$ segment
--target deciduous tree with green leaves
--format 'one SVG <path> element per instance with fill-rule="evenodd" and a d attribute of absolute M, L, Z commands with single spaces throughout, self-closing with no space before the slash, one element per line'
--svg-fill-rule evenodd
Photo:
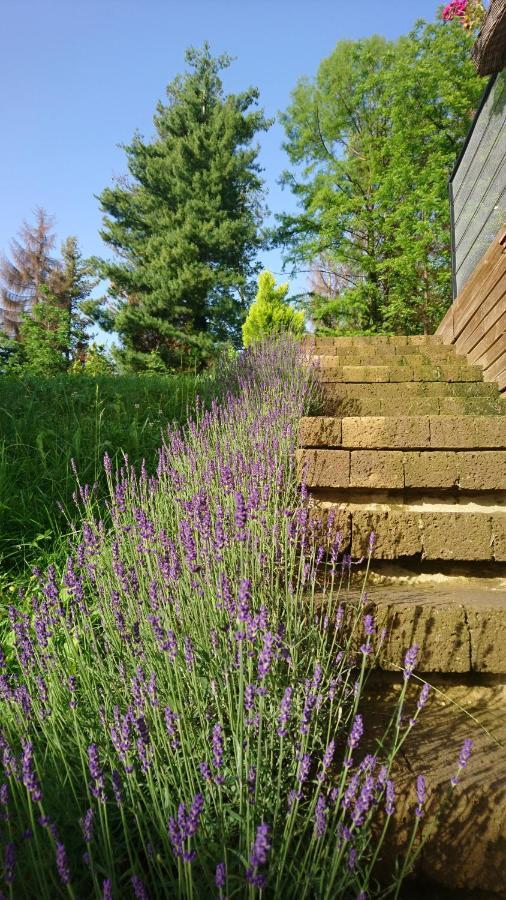
<path fill-rule="evenodd" d="M 339 42 L 331 55 L 322 62 L 314 80 L 300 80 L 293 93 L 290 106 L 282 118 L 286 133 L 285 146 L 293 169 L 284 178 L 299 201 L 300 214 L 282 217 L 277 239 L 287 248 L 287 261 L 310 263 L 323 254 L 346 281 L 333 303 L 332 319 L 340 332 L 429 332 L 435 329 L 451 300 L 450 232 L 447 179 L 466 135 L 484 86 L 469 58 L 473 38 L 455 23 L 445 24 L 441 20 L 431 25 L 420 21 L 411 33 L 392 43 L 376 35 L 366 40 Z M 317 298 L 317 318 L 325 319 L 321 298 Z"/>
<path fill-rule="evenodd" d="M 110 281 L 109 300 L 98 314 L 102 323 L 118 333 L 122 341 L 121 362 L 132 369 L 143 370 L 154 354 L 166 367 L 203 365 L 220 343 L 240 344 L 241 325 L 252 294 L 252 278 L 258 270 L 254 257 L 262 242 L 262 181 L 257 160 L 258 148 L 251 145 L 257 133 L 270 127 L 262 111 L 251 109 L 258 101 L 258 92 L 254 87 L 240 94 L 225 94 L 219 73 L 232 62 L 228 55 L 213 58 L 207 42 L 201 50 L 189 49 L 185 55 L 189 70 L 175 78 L 167 87 L 167 103 L 159 103 L 154 120 L 157 136 L 150 142 L 136 135 L 126 152 L 130 177 L 103 191 L 99 199 L 105 215 L 102 237 L 118 258 L 102 262 L 101 272 Z"/>
<path fill-rule="evenodd" d="M 289 288 L 287 283 L 276 286 L 274 275 L 266 270 L 259 275 L 258 282 L 258 291 L 254 302 L 242 327 L 243 343 L 246 348 L 256 341 L 269 337 L 286 333 L 301 334 L 304 330 L 304 313 L 296 310 L 287 302 L 286 298 Z"/>

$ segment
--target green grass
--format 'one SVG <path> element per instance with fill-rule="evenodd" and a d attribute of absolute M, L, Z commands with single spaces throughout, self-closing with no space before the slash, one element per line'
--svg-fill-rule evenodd
<path fill-rule="evenodd" d="M 184 422 L 198 393 L 205 401 L 210 391 L 210 380 L 202 375 L 144 376 L 101 377 L 0 378 L 0 582 L 26 572 L 27 567 L 36 564 L 42 565 L 58 554 L 68 528 L 68 517 L 76 518 L 76 510 L 71 496 L 76 486 L 71 464 L 74 458 L 81 484 L 98 482 L 99 492 L 103 482 L 102 463 L 104 452 L 108 452 L 114 464 L 122 462 L 122 451 L 126 452 L 131 463 L 138 466 L 144 457 L 149 471 L 155 459 L 161 432 L 169 421 Z"/>

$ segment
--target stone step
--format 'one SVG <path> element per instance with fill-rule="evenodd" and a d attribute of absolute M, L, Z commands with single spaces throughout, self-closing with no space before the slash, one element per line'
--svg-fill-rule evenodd
<path fill-rule="evenodd" d="M 392 365 L 399 366 L 419 366 L 450 365 L 463 366 L 467 364 L 466 357 L 457 355 L 453 347 L 442 347 L 435 356 L 424 353 L 405 353 L 389 354 L 382 350 L 377 353 L 356 353 L 314 354 L 311 358 L 317 361 L 321 359 L 332 360 L 335 366 L 373 366 L 377 365 L 386 366 Z"/>
<path fill-rule="evenodd" d="M 339 418 L 319 416 L 301 418 L 299 426 L 299 447 L 304 448 L 371 448 L 428 449 L 436 450 L 447 449 L 506 449 L 506 416 L 461 416 L 451 417 L 418 415 L 411 416 L 368 417 L 364 416 Z"/>
<path fill-rule="evenodd" d="M 413 812 L 416 801 L 416 776 L 422 774 L 426 777 L 427 799 L 425 814 L 414 848 L 419 851 L 415 865 L 415 880 L 406 880 L 402 900 L 495 900 L 505 900 L 506 770 L 506 679 L 502 675 L 433 673 L 425 676 L 432 687 L 427 704 L 396 758 L 392 771 L 396 794 L 396 807 L 382 852 L 382 865 L 386 883 L 391 883 L 396 870 L 395 863 L 407 850 L 412 831 Z M 367 725 L 362 752 L 374 754 L 394 713 L 400 692 L 405 686 L 403 676 L 380 671 L 371 675 L 361 710 Z M 455 775 L 462 746 L 466 739 L 473 742 L 470 760 L 455 789 L 451 790 L 448 802 L 441 806 L 450 789 L 450 780 Z M 420 681 L 413 677 L 409 681 L 406 720 L 416 709 L 421 687 Z M 417 890 L 417 878 L 427 878 L 425 885 Z"/>
<path fill-rule="evenodd" d="M 370 533 L 375 532 L 374 560 L 402 560 L 406 558 L 442 562 L 486 561 L 500 564 L 506 561 L 506 512 L 503 505 L 480 506 L 475 500 L 467 504 L 431 502 L 425 498 L 419 502 L 390 502 L 374 503 L 371 498 L 363 502 L 346 502 L 344 496 L 329 496 L 322 492 L 311 500 L 311 516 L 325 528 L 330 527 L 329 516 L 331 517 L 333 533 L 341 532 L 344 548 L 356 559 L 367 554 Z"/>
<path fill-rule="evenodd" d="M 320 393 L 323 399 L 335 399 L 350 398 L 369 399 L 379 397 L 386 399 L 393 399 L 400 403 L 407 399 L 421 397 L 486 397 L 499 400 L 499 394 L 495 384 L 474 381 L 468 382 L 455 382 L 451 383 L 443 381 L 411 382 L 402 383 L 396 382 L 367 383 L 355 382 L 334 382 L 325 380 L 320 382 Z"/>
<path fill-rule="evenodd" d="M 457 383 L 464 382 L 483 382 L 483 372 L 479 366 L 463 365 L 449 365 L 445 364 L 426 366 L 391 365 L 355 366 L 348 365 L 340 366 L 335 365 L 335 358 L 331 356 L 314 357 L 320 381 L 328 382 L 364 383 L 433 382 Z"/>
<path fill-rule="evenodd" d="M 353 450 L 331 449 L 298 449 L 297 454 L 298 471 L 308 488 L 428 489 L 432 490 L 451 489 L 461 491 L 506 491 L 506 450 L 395 450 L 361 449 Z"/>
<path fill-rule="evenodd" d="M 423 352 L 432 352 L 437 348 L 447 351 L 447 345 L 443 345 L 442 337 L 435 335 L 387 336 L 383 335 L 363 336 L 345 336 L 341 337 L 315 336 L 311 335 L 303 337 L 301 344 L 305 351 L 310 353 L 329 352 L 344 352 L 345 350 L 359 348 L 360 352 L 364 350 L 375 352 L 381 349 L 387 349 L 389 353 L 405 352 L 407 348 L 423 348 Z"/>
<path fill-rule="evenodd" d="M 387 671 L 399 671 L 402 667 L 406 649 L 415 643 L 419 648 L 417 671 L 425 672 L 506 674 L 506 587 L 490 589 L 475 579 L 465 584 L 444 585 L 440 584 L 420 585 L 391 584 L 387 587 L 369 585 L 364 610 L 374 616 L 377 633 L 385 629 L 385 638 L 376 665 Z M 351 591 L 342 602 L 351 613 L 360 599 L 359 592 Z"/>
<path fill-rule="evenodd" d="M 476 416 L 491 416 L 506 415 L 506 399 L 499 398 L 496 391 L 495 396 L 480 397 L 432 396 L 406 397 L 402 403 L 400 398 L 370 397 L 337 397 L 323 398 L 316 406 L 315 411 L 325 416 L 357 417 L 362 416 L 385 417 L 407 415 Z"/>

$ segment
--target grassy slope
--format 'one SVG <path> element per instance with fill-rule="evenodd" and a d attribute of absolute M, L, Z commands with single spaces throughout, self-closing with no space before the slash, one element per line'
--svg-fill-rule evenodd
<path fill-rule="evenodd" d="M 103 453 L 107 450 L 113 462 L 122 460 L 121 450 L 128 454 L 130 462 L 138 466 L 144 457 L 149 470 L 156 457 L 161 431 L 169 421 L 183 421 L 194 402 L 196 392 L 205 397 L 208 387 L 207 379 L 185 375 L 142 377 L 133 376 L 88 378 L 84 377 L 34 378 L 22 380 L 0 377 L 0 574 L 13 573 L 37 562 L 41 563 L 54 553 L 59 535 L 67 529 L 66 517 L 58 506 L 59 502 L 73 516 L 72 492 L 76 489 L 70 459 L 75 460 L 81 484 L 101 482 Z"/>

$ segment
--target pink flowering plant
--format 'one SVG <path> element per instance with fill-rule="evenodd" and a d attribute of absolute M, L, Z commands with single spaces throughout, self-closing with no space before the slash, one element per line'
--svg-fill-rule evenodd
<path fill-rule="evenodd" d="M 422 773 L 412 779 L 412 840 L 394 884 L 378 886 L 375 868 L 397 803 L 392 764 L 428 700 L 426 684 L 408 718 L 405 701 L 417 660 L 417 647 L 408 649 L 398 706 L 380 742 L 371 746 L 361 708 L 362 690 L 383 639 L 365 605 L 365 594 L 346 602 L 352 561 L 344 552 L 330 517 L 324 528 L 315 524 L 293 473 L 298 421 L 313 393 L 313 375 L 295 343 L 285 342 L 249 350 L 228 374 L 236 391 L 200 413 L 183 429 L 168 427 L 155 472 L 133 471 L 126 458 L 122 469 L 114 473 L 107 455 L 103 461 L 110 491 L 106 509 L 94 500 L 93 490 L 79 484 L 77 498 L 81 519 L 64 571 L 37 572 L 38 587 L 29 607 L 23 599 L 9 610 L 11 631 L 0 656 L 0 891 L 7 897 L 200 898 L 218 897 L 355 898 L 395 896 L 418 851 L 415 839 L 425 810 L 426 788 Z M 460 756 L 455 785 L 469 757 L 469 745 Z M 375 542 L 371 535 L 365 576 Z"/>
<path fill-rule="evenodd" d="M 485 16 L 485 8 L 481 0 L 451 0 L 451 2 L 444 7 L 442 11 L 442 17 L 444 21 L 451 21 L 457 18 L 466 30 L 472 31 L 481 27 Z"/>

